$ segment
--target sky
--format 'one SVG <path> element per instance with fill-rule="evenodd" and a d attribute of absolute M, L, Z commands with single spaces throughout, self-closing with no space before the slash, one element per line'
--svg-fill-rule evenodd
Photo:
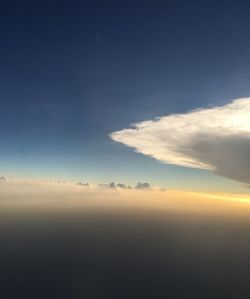
<path fill-rule="evenodd" d="M 2 298 L 61 298 L 194 298 L 249 298 L 250 254 L 250 188 L 250 5 L 250 1 L 140 0 L 86 0 L 34 1 L 1 0 L 0 5 L 0 276 Z"/>
<path fill-rule="evenodd" d="M 171 189 L 247 193 L 249 181 L 247 151 L 249 143 L 249 131 L 240 125 L 230 135 L 224 120 L 237 113 L 247 123 L 250 89 L 250 32 L 249 3 L 243 1 L 218 1 L 127 1 L 2 1 L 0 12 L 0 134 L 0 175 L 35 178 L 47 178 L 104 183 L 112 181 L 134 185 L 139 181 L 149 182 L 153 185 Z M 129 143 L 126 137 L 116 141 L 114 133 L 125 132 L 134 124 L 142 124 L 149 120 L 149 127 L 156 125 L 157 135 L 146 135 L 162 146 L 164 158 L 145 152 L 145 143 L 138 144 L 138 131 L 134 131 L 135 139 Z M 187 135 L 180 131 L 181 126 L 188 126 L 191 122 L 178 122 L 176 118 L 185 118 L 189 116 L 197 129 L 186 130 Z M 175 150 L 166 156 L 165 150 L 171 142 Z M 176 162 L 176 153 L 182 149 L 182 162 Z M 229 173 L 228 164 L 231 158 L 236 162 L 229 166 L 238 173 Z M 196 109 L 200 109 L 207 118 L 197 116 Z M 223 143 L 216 144 L 219 130 Z M 213 155 L 203 156 L 206 148 Z M 193 163 L 191 167 L 183 160 L 187 159 Z M 165 122 L 162 128 L 157 120 Z M 225 152 L 225 159 L 219 164 Z M 198 139 L 205 134 L 206 139 Z M 178 142 L 172 143 L 179 136 Z"/>

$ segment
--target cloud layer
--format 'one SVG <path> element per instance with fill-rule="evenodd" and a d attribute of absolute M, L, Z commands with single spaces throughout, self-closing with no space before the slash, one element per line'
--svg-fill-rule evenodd
<path fill-rule="evenodd" d="M 18 212 L 23 211 L 29 212 L 38 211 L 41 213 L 50 213 L 54 211 L 70 213 L 72 211 L 96 211 L 100 212 L 107 211 L 123 211 L 158 212 L 164 212 L 183 215 L 184 213 L 217 215 L 246 215 L 249 220 L 250 212 L 250 196 L 242 194 L 225 194 L 213 193 L 213 194 L 189 192 L 174 190 L 169 190 L 165 192 L 161 190 L 147 187 L 146 190 L 142 190 L 123 188 L 105 188 L 94 185 L 90 185 L 86 187 L 69 182 L 54 181 L 25 179 L 10 178 L 5 182 L 0 183 L 0 212 L 5 214 L 10 211 Z M 140 183 L 140 187 L 146 187 L 147 183 Z"/>
<path fill-rule="evenodd" d="M 115 132 L 110 135 L 113 140 L 134 148 L 138 152 L 152 157 L 164 163 L 182 166 L 209 170 L 219 175 L 238 181 L 250 184 L 250 98 L 237 99 L 226 105 L 217 107 L 193 110 L 184 114 L 175 114 L 139 123 L 133 124 L 131 128 Z"/>

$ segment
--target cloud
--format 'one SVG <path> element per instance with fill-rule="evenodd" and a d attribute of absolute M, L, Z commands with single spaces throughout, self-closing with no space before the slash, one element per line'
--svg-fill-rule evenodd
<path fill-rule="evenodd" d="M 117 184 L 113 182 L 112 182 L 108 184 L 98 184 L 98 187 L 102 188 L 106 188 L 115 190 L 116 188 L 121 189 L 130 189 L 128 190 L 137 189 L 149 189 L 151 188 L 149 183 L 143 183 L 139 182 L 134 188 L 129 185 L 127 185 L 123 183 L 119 183 Z M 153 189 L 157 190 L 157 188 L 155 188 Z"/>
<path fill-rule="evenodd" d="M 115 184 L 116 183 L 112 182 L 109 184 L 109 188 L 114 189 L 116 188 Z"/>
<path fill-rule="evenodd" d="M 7 179 L 5 176 L 0 176 L 0 182 L 4 182 L 8 180 Z"/>
<path fill-rule="evenodd" d="M 126 188 L 126 184 L 120 183 L 119 182 L 116 186 L 119 188 L 125 189 Z"/>
<path fill-rule="evenodd" d="M 77 183 L 78 187 L 79 186 L 89 187 L 89 183 L 85 182 L 87 183 L 81 182 Z"/>
<path fill-rule="evenodd" d="M 123 189 L 132 189 L 134 188 L 129 185 L 127 185 L 123 183 L 119 183 L 115 185 L 117 186 L 116 187 Z"/>
<path fill-rule="evenodd" d="M 218 175 L 242 182 L 250 184 L 250 98 L 241 98 L 233 101 L 226 105 L 217 107 L 193 110 L 183 114 L 175 114 L 135 124 L 130 128 L 111 133 L 111 137 L 113 140 L 134 148 L 138 152 L 152 157 L 164 163 L 193 168 L 205 169 L 213 172 Z"/>
<path fill-rule="evenodd" d="M 135 187 L 135 189 L 149 189 L 150 187 L 149 183 L 144 183 L 138 182 L 138 183 Z"/>
<path fill-rule="evenodd" d="M 97 185 L 90 185 L 87 189 L 73 182 L 67 182 L 62 184 L 57 181 L 26 179 L 10 178 L 6 183 L 0 184 L 0 211 L 22 211 L 32 212 L 36 210 L 40 213 L 53 212 L 51 211 L 73 212 L 82 210 L 89 211 L 105 211 L 109 210 L 114 212 L 119 210 L 122 211 L 164 211 L 174 213 L 191 213 L 197 214 L 204 213 L 225 215 L 229 213 L 235 216 L 237 214 L 241 215 L 246 213 L 248 219 L 250 214 L 250 196 L 245 194 L 227 194 L 211 193 L 213 194 L 188 192 L 175 190 L 169 190 L 165 192 L 162 190 L 154 188 L 148 188 L 142 192 L 134 189 L 122 188 L 110 189 L 108 183 L 106 188 L 101 188 Z M 144 182 L 140 186 L 147 186 Z"/>

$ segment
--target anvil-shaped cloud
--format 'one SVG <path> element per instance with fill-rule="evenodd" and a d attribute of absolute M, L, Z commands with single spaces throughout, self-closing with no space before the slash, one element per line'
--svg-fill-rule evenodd
<path fill-rule="evenodd" d="M 137 152 L 150 156 L 164 163 L 182 166 L 209 170 L 219 175 L 238 181 L 250 184 L 250 98 L 239 98 L 225 105 L 211 108 L 193 110 L 183 114 L 175 114 L 158 118 L 154 120 L 133 124 L 131 128 L 111 133 L 111 138 L 115 141 L 120 142 L 128 146 L 135 148 Z"/>

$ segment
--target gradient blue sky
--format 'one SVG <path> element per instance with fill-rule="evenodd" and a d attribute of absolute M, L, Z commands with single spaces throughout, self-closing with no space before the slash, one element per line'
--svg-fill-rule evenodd
<path fill-rule="evenodd" d="M 134 184 L 138 181 L 148 181 L 156 185 L 175 188 L 200 189 L 226 191 L 245 191 L 244 187 L 239 184 L 204 171 L 165 165 L 137 153 L 121 144 L 116 143 L 109 138 L 109 133 L 127 127 L 132 123 L 172 113 L 181 113 L 194 108 L 225 104 L 232 99 L 250 95 L 250 4 L 244 1 L 97 1 L 2 1 L 0 11 L 0 132 L 1 136 L 0 151 L 1 175 L 59 178 L 100 182 L 116 181 Z"/>

